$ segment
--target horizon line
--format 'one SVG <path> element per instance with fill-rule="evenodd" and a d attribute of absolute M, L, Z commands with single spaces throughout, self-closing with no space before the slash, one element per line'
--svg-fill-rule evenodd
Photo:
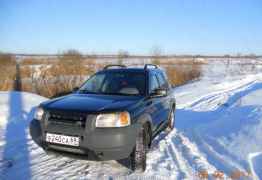
<path fill-rule="evenodd" d="M 157 58 L 155 57 L 162 58 L 174 58 L 178 57 L 191 58 L 262 58 L 262 55 L 257 55 L 252 53 L 248 54 L 239 54 L 234 55 L 230 54 L 218 55 L 195 54 L 168 54 L 156 55 L 152 55 L 140 54 L 142 55 L 130 54 L 120 55 L 116 53 L 117 54 L 103 54 L 97 53 L 85 54 L 80 52 L 80 56 L 81 55 L 86 58 L 119 58 L 119 56 L 122 56 L 124 58 Z M 5 55 L 17 56 L 28 57 L 35 57 L 39 56 L 48 57 L 54 57 L 63 56 L 67 54 L 59 53 L 54 53 L 56 54 L 50 53 L 6 53 L 0 52 L 0 54 Z"/>

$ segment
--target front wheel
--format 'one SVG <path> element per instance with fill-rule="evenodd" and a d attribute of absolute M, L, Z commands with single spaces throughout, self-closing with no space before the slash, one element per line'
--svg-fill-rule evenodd
<path fill-rule="evenodd" d="M 146 168 L 146 157 L 147 147 L 146 136 L 146 132 L 145 128 L 141 128 L 141 130 L 140 130 L 137 138 L 136 139 L 136 144 L 134 149 L 130 156 L 130 167 L 132 171 L 137 172 L 144 172 Z"/>
<path fill-rule="evenodd" d="M 172 131 L 174 129 L 175 121 L 175 113 L 173 108 L 172 108 L 169 115 L 168 124 L 166 129 L 168 133 L 169 132 Z"/>

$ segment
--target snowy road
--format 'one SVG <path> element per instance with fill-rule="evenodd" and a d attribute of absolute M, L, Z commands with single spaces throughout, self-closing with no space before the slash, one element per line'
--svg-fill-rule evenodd
<path fill-rule="evenodd" d="M 168 134 L 162 133 L 154 140 L 152 148 L 148 154 L 148 160 L 146 173 L 140 174 L 131 174 L 129 170 L 121 164 L 114 161 L 99 162 L 95 162 L 56 155 L 48 155 L 33 142 L 28 134 L 28 127 L 33 111 L 30 109 L 35 106 L 45 99 L 38 96 L 26 93 L 14 93 L 0 92 L 0 179 L 29 179 L 118 179 L 116 178 L 125 179 L 149 178 L 160 179 L 196 179 L 208 177 L 210 179 L 214 179 L 214 177 L 233 178 L 239 177 L 246 179 L 262 178 L 262 163 L 261 159 L 262 147 L 262 74 L 216 80 L 206 79 L 176 88 L 175 94 L 177 101 L 176 124 L 176 129 Z"/>

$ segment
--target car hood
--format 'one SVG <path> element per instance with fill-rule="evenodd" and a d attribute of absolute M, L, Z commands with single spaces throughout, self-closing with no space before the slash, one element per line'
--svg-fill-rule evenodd
<path fill-rule="evenodd" d="M 83 112 L 92 112 L 115 111 L 120 111 L 127 110 L 137 103 L 142 99 L 144 99 L 140 96 L 118 96 L 106 95 L 84 94 L 71 94 L 66 96 L 51 100 L 42 104 L 42 105 L 45 109 L 52 110 L 76 111 Z"/>

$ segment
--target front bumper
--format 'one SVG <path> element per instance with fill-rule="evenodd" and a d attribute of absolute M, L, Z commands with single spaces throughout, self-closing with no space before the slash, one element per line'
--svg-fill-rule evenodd
<path fill-rule="evenodd" d="M 30 133 L 33 139 L 37 144 L 43 148 L 48 151 L 57 151 L 66 152 L 85 155 L 90 160 L 118 160 L 126 158 L 130 155 L 134 147 L 135 147 L 136 139 L 140 125 L 136 124 L 121 128 L 95 128 L 95 117 L 90 117 L 87 119 L 84 127 L 80 127 L 64 125 L 58 124 L 60 125 L 51 124 L 46 120 L 41 121 L 36 120 L 32 120 L 30 124 Z M 46 134 L 47 132 L 57 134 L 62 134 L 67 135 L 76 136 L 80 137 L 79 147 L 75 147 L 64 145 L 47 143 L 45 140 Z"/>

